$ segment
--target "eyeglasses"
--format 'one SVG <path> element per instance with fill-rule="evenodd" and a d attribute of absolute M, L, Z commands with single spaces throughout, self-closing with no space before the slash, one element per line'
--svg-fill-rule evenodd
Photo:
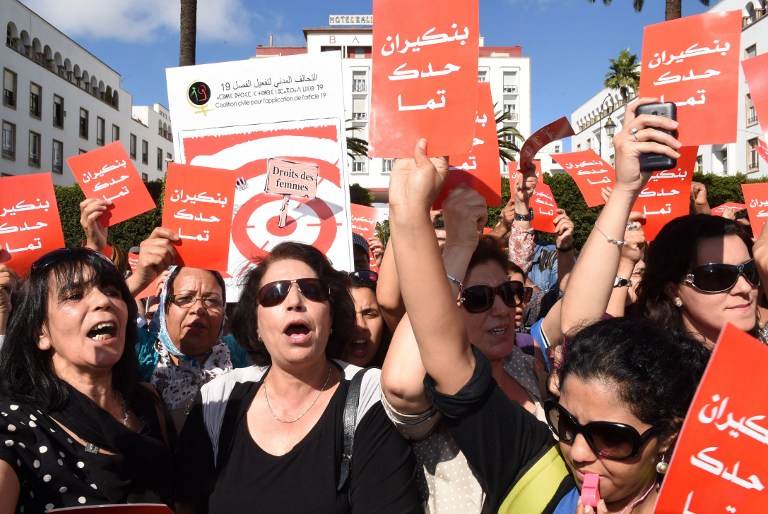
<path fill-rule="evenodd" d="M 507 281 L 496 287 L 484 285 L 478 285 L 465 288 L 461 293 L 460 302 L 467 311 L 471 313 L 479 313 L 489 310 L 492 306 L 496 295 L 499 295 L 507 306 L 511 308 L 515 307 L 530 300 L 532 289 L 524 287 L 523 283 L 519 281 Z"/>
<path fill-rule="evenodd" d="M 353 282 L 361 282 L 365 284 L 376 284 L 378 280 L 378 273 L 373 271 L 365 270 L 358 270 L 349 273 L 349 276 Z"/>
<path fill-rule="evenodd" d="M 604 458 L 612 460 L 627 460 L 637 455 L 648 440 L 661 431 L 661 427 L 652 427 L 640 435 L 636 429 L 629 425 L 615 422 L 597 421 L 582 425 L 577 422 L 573 415 L 555 401 L 547 400 L 544 404 L 546 419 L 551 429 L 561 442 L 572 444 L 577 434 L 582 434 L 588 445 L 594 453 Z"/>
<path fill-rule="evenodd" d="M 280 304 L 284 301 L 288 294 L 292 285 L 296 284 L 300 293 L 309 300 L 316 302 L 320 302 L 328 300 L 330 293 L 329 288 L 324 286 L 320 280 L 316 278 L 303 278 L 292 280 L 281 280 L 269 283 L 261 287 L 258 293 L 258 301 L 261 306 L 266 307 L 272 307 Z"/>
<path fill-rule="evenodd" d="M 738 265 L 715 263 L 706 264 L 693 269 L 682 281 L 700 291 L 707 293 L 720 293 L 730 291 L 736 284 L 739 277 L 743 275 L 748 282 L 754 287 L 760 286 L 760 277 L 753 259 L 751 259 Z"/>
<path fill-rule="evenodd" d="M 221 310 L 225 304 L 220 297 L 212 296 L 199 297 L 192 295 L 180 295 L 178 296 L 169 296 L 169 300 L 175 305 L 182 308 L 190 307 L 198 300 L 200 300 L 202 306 L 207 310 L 212 311 Z"/>

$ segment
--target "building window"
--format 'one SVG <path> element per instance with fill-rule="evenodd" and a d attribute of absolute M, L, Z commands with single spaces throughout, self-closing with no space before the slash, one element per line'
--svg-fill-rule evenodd
<path fill-rule="evenodd" d="M 41 118 L 41 105 L 42 89 L 40 85 L 34 83 L 30 83 L 30 116 L 39 119 Z"/>
<path fill-rule="evenodd" d="M 120 130 L 119 126 L 113 124 L 112 127 L 112 137 L 111 141 L 114 142 L 119 140 L 120 138 Z"/>
<path fill-rule="evenodd" d="M 756 45 L 751 45 L 745 49 L 745 58 L 748 59 L 756 56 L 757 54 Z"/>
<path fill-rule="evenodd" d="M 59 128 L 63 128 L 64 108 L 64 101 L 63 97 L 54 94 L 53 113 L 53 126 Z"/>
<path fill-rule="evenodd" d="M 511 71 L 509 72 L 503 72 L 503 92 L 506 94 L 518 94 L 517 75 L 517 71 Z"/>
<path fill-rule="evenodd" d="M 747 94 L 745 102 L 746 112 L 746 123 L 748 127 L 757 123 L 757 117 L 754 104 L 751 98 L 751 94 Z"/>
<path fill-rule="evenodd" d="M 394 159 L 383 159 L 382 166 L 382 172 L 383 174 L 387 174 L 391 173 L 392 169 L 393 169 Z"/>
<path fill-rule="evenodd" d="M 41 138 L 40 134 L 32 131 L 29 131 L 29 157 L 28 162 L 30 166 L 40 167 Z"/>
<path fill-rule="evenodd" d="M 16 107 L 16 94 L 17 74 L 7 69 L 4 69 L 3 82 L 3 105 L 14 108 Z"/>
<path fill-rule="evenodd" d="M 105 143 L 105 121 L 102 117 L 97 117 L 97 132 L 96 141 L 99 146 L 103 146 Z"/>
<path fill-rule="evenodd" d="M 160 147 L 157 150 L 157 170 L 162 172 L 163 168 L 163 151 Z"/>
<path fill-rule="evenodd" d="M 16 139 L 15 136 L 15 125 L 4 120 L 2 123 L 2 158 L 14 160 L 15 156 Z"/>
<path fill-rule="evenodd" d="M 487 75 L 488 77 L 487 71 L 483 71 L 478 71 L 478 82 L 487 82 Z"/>
<path fill-rule="evenodd" d="M 352 164 L 352 173 L 360 174 L 361 173 L 365 173 L 366 171 L 366 161 L 364 160 L 353 159 Z"/>
<path fill-rule="evenodd" d="M 353 98 L 353 108 L 352 117 L 353 121 L 359 121 L 367 119 L 366 106 L 366 98 Z"/>
<path fill-rule="evenodd" d="M 137 136 L 134 134 L 130 134 L 130 157 L 135 160 L 137 155 Z"/>
<path fill-rule="evenodd" d="M 89 125 L 89 114 L 86 109 L 80 108 L 79 129 L 79 134 L 81 138 L 88 139 Z"/>
<path fill-rule="evenodd" d="M 759 168 L 758 153 L 756 148 L 758 144 L 758 139 L 754 138 L 747 141 L 747 162 L 748 172 L 753 172 L 758 171 Z"/>
<path fill-rule="evenodd" d="M 694 167 L 694 172 L 698 173 L 702 173 L 703 171 L 703 157 L 702 155 L 698 155 L 696 159 L 695 168 Z"/>
<path fill-rule="evenodd" d="M 728 156 L 727 147 L 724 146 L 721 151 L 721 156 L 720 158 L 722 166 L 722 170 L 723 174 L 728 174 Z"/>
<path fill-rule="evenodd" d="M 353 93 L 363 93 L 367 92 L 367 81 L 366 79 L 367 75 L 365 71 L 354 71 L 353 74 Z"/>
<path fill-rule="evenodd" d="M 146 140 L 142 140 L 142 163 L 146 165 L 148 164 L 148 143 Z"/>
<path fill-rule="evenodd" d="M 147 173 L 141 173 L 142 181 L 147 182 L 148 182 L 149 178 Z"/>
<path fill-rule="evenodd" d="M 52 172 L 58 174 L 63 174 L 63 143 L 57 140 L 53 140 L 52 153 Z"/>
<path fill-rule="evenodd" d="M 173 157 L 171 153 L 169 152 L 167 152 L 166 155 L 166 162 L 171 162 L 173 161 Z"/>
<path fill-rule="evenodd" d="M 81 148 L 78 151 L 78 155 L 81 155 L 87 153 L 87 151 Z"/>

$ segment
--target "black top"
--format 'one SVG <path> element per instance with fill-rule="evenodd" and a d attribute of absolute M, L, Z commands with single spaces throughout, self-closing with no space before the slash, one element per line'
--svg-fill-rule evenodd
<path fill-rule="evenodd" d="M 246 413 L 262 382 L 246 382 L 237 384 L 230 395 L 219 438 L 219 470 L 215 469 L 211 442 L 202 419 L 200 398 L 187 419 L 180 440 L 180 498 L 193 501 L 204 511 L 206 503 L 210 513 L 250 512 L 257 506 L 259 512 L 282 513 L 310 512 L 325 513 L 365 512 L 370 513 L 418 512 L 414 460 L 408 444 L 398 433 L 386 416 L 380 402 L 376 402 L 358 421 L 355 436 L 351 477 L 346 488 L 338 493 L 337 487 L 343 432 L 343 410 L 349 382 L 343 379 L 318 422 L 302 440 L 285 455 L 274 456 L 261 449 L 251 437 L 247 425 Z"/>
<path fill-rule="evenodd" d="M 140 434 L 133 434 L 112 417 L 115 427 L 109 427 L 124 439 L 134 437 L 138 442 L 147 441 L 152 452 L 157 448 L 160 452 L 167 451 L 167 458 L 157 455 L 166 464 L 165 469 L 147 462 L 142 470 L 132 469 L 136 460 L 119 453 L 115 455 L 87 452 L 85 446 L 71 437 L 48 415 L 36 408 L 3 398 L 0 402 L 0 459 L 11 465 L 21 485 L 16 513 L 42 512 L 49 509 L 123 503 L 172 503 L 171 488 L 162 484 L 162 477 L 171 473 L 172 455 L 165 447 L 155 407 L 151 402 L 144 408 L 133 408 L 136 404 L 132 402 L 131 407 L 145 424 Z M 147 478 L 143 483 L 132 479 L 137 472 Z M 143 401 L 137 396 L 136 402 Z M 92 409 L 99 408 L 94 403 Z"/>
<path fill-rule="evenodd" d="M 476 472 L 481 485 L 486 492 L 492 512 L 496 512 L 514 485 L 553 445 L 554 441 L 548 426 L 537 419 L 520 405 L 508 398 L 492 377 L 490 363 L 477 348 L 473 347 L 477 365 L 470 380 L 457 394 L 451 396 L 438 393 L 430 376 L 425 378 L 425 386 L 436 407 L 444 416 L 443 421 L 469 463 Z M 552 512 L 562 497 L 575 486 L 570 474 L 556 487 L 557 492 L 544 512 Z"/>

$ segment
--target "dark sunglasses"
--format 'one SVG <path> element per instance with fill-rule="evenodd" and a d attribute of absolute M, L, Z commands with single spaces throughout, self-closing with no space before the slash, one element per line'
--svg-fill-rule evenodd
<path fill-rule="evenodd" d="M 682 281 L 700 291 L 708 293 L 720 293 L 730 291 L 736 284 L 739 277 L 743 275 L 748 282 L 754 287 L 760 286 L 760 277 L 753 258 L 738 265 L 715 263 L 706 264 L 693 269 Z"/>
<path fill-rule="evenodd" d="M 85 247 L 80 247 L 78 248 L 63 248 L 51 251 L 45 254 L 33 262 L 31 266 L 31 271 L 36 272 L 44 270 L 52 265 L 70 257 L 76 252 L 89 252 L 98 256 L 113 265 L 115 264 L 104 255 L 89 248 Z"/>
<path fill-rule="evenodd" d="M 320 302 L 328 300 L 330 293 L 329 288 L 324 286 L 320 280 L 316 278 L 303 278 L 292 280 L 282 280 L 271 282 L 261 287 L 258 293 L 258 301 L 260 306 L 267 307 L 272 307 L 280 304 L 284 301 L 288 294 L 292 285 L 296 284 L 300 293 L 309 300 L 316 302 Z"/>
<path fill-rule="evenodd" d="M 486 311 L 492 307 L 496 295 L 499 295 L 508 307 L 513 308 L 530 300 L 531 288 L 525 288 L 522 282 L 518 281 L 507 281 L 496 287 L 484 285 L 478 285 L 465 288 L 461 294 L 460 301 L 466 311 L 473 313 L 478 313 Z"/>
<path fill-rule="evenodd" d="M 640 435 L 634 427 L 621 423 L 601 421 L 591 422 L 581 426 L 572 415 L 554 400 L 547 400 L 544 404 L 546 419 L 552 431 L 561 442 L 572 444 L 577 434 L 582 434 L 588 445 L 594 453 L 604 458 L 612 460 L 625 460 L 636 456 L 648 440 L 661 431 L 660 427 L 652 427 Z"/>
<path fill-rule="evenodd" d="M 358 270 L 358 271 L 349 272 L 349 276 L 353 283 L 357 282 L 370 285 L 371 284 L 375 285 L 378 281 L 378 273 L 373 271 L 367 270 Z"/>

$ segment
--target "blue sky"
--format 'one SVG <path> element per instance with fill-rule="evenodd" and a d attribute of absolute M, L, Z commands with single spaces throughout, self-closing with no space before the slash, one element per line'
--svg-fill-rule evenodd
<path fill-rule="evenodd" d="M 625 48 L 640 55 L 644 26 L 664 20 L 664 0 L 646 0 L 643 13 L 634 13 L 631 0 L 614 0 L 609 7 L 600 0 L 592 5 L 586 0 L 480 0 L 480 29 L 487 46 L 521 45 L 524 55 L 530 57 L 532 70 L 532 130 L 562 116 L 566 116 L 600 89 L 611 58 L 615 58 Z M 168 104 L 165 83 L 165 68 L 178 65 L 178 0 L 132 0 L 24 0 L 23 2 L 122 75 L 122 87 L 132 93 L 134 105 Z M 296 0 L 277 2 L 261 0 L 198 0 L 198 35 L 197 60 L 198 64 L 245 59 L 255 54 L 256 45 L 269 45 L 269 34 L 274 35 L 274 45 L 303 45 L 302 28 L 326 26 L 329 14 L 371 14 L 371 2 Z M 683 0 L 683 16 L 701 13 L 707 8 L 697 0 Z"/>

